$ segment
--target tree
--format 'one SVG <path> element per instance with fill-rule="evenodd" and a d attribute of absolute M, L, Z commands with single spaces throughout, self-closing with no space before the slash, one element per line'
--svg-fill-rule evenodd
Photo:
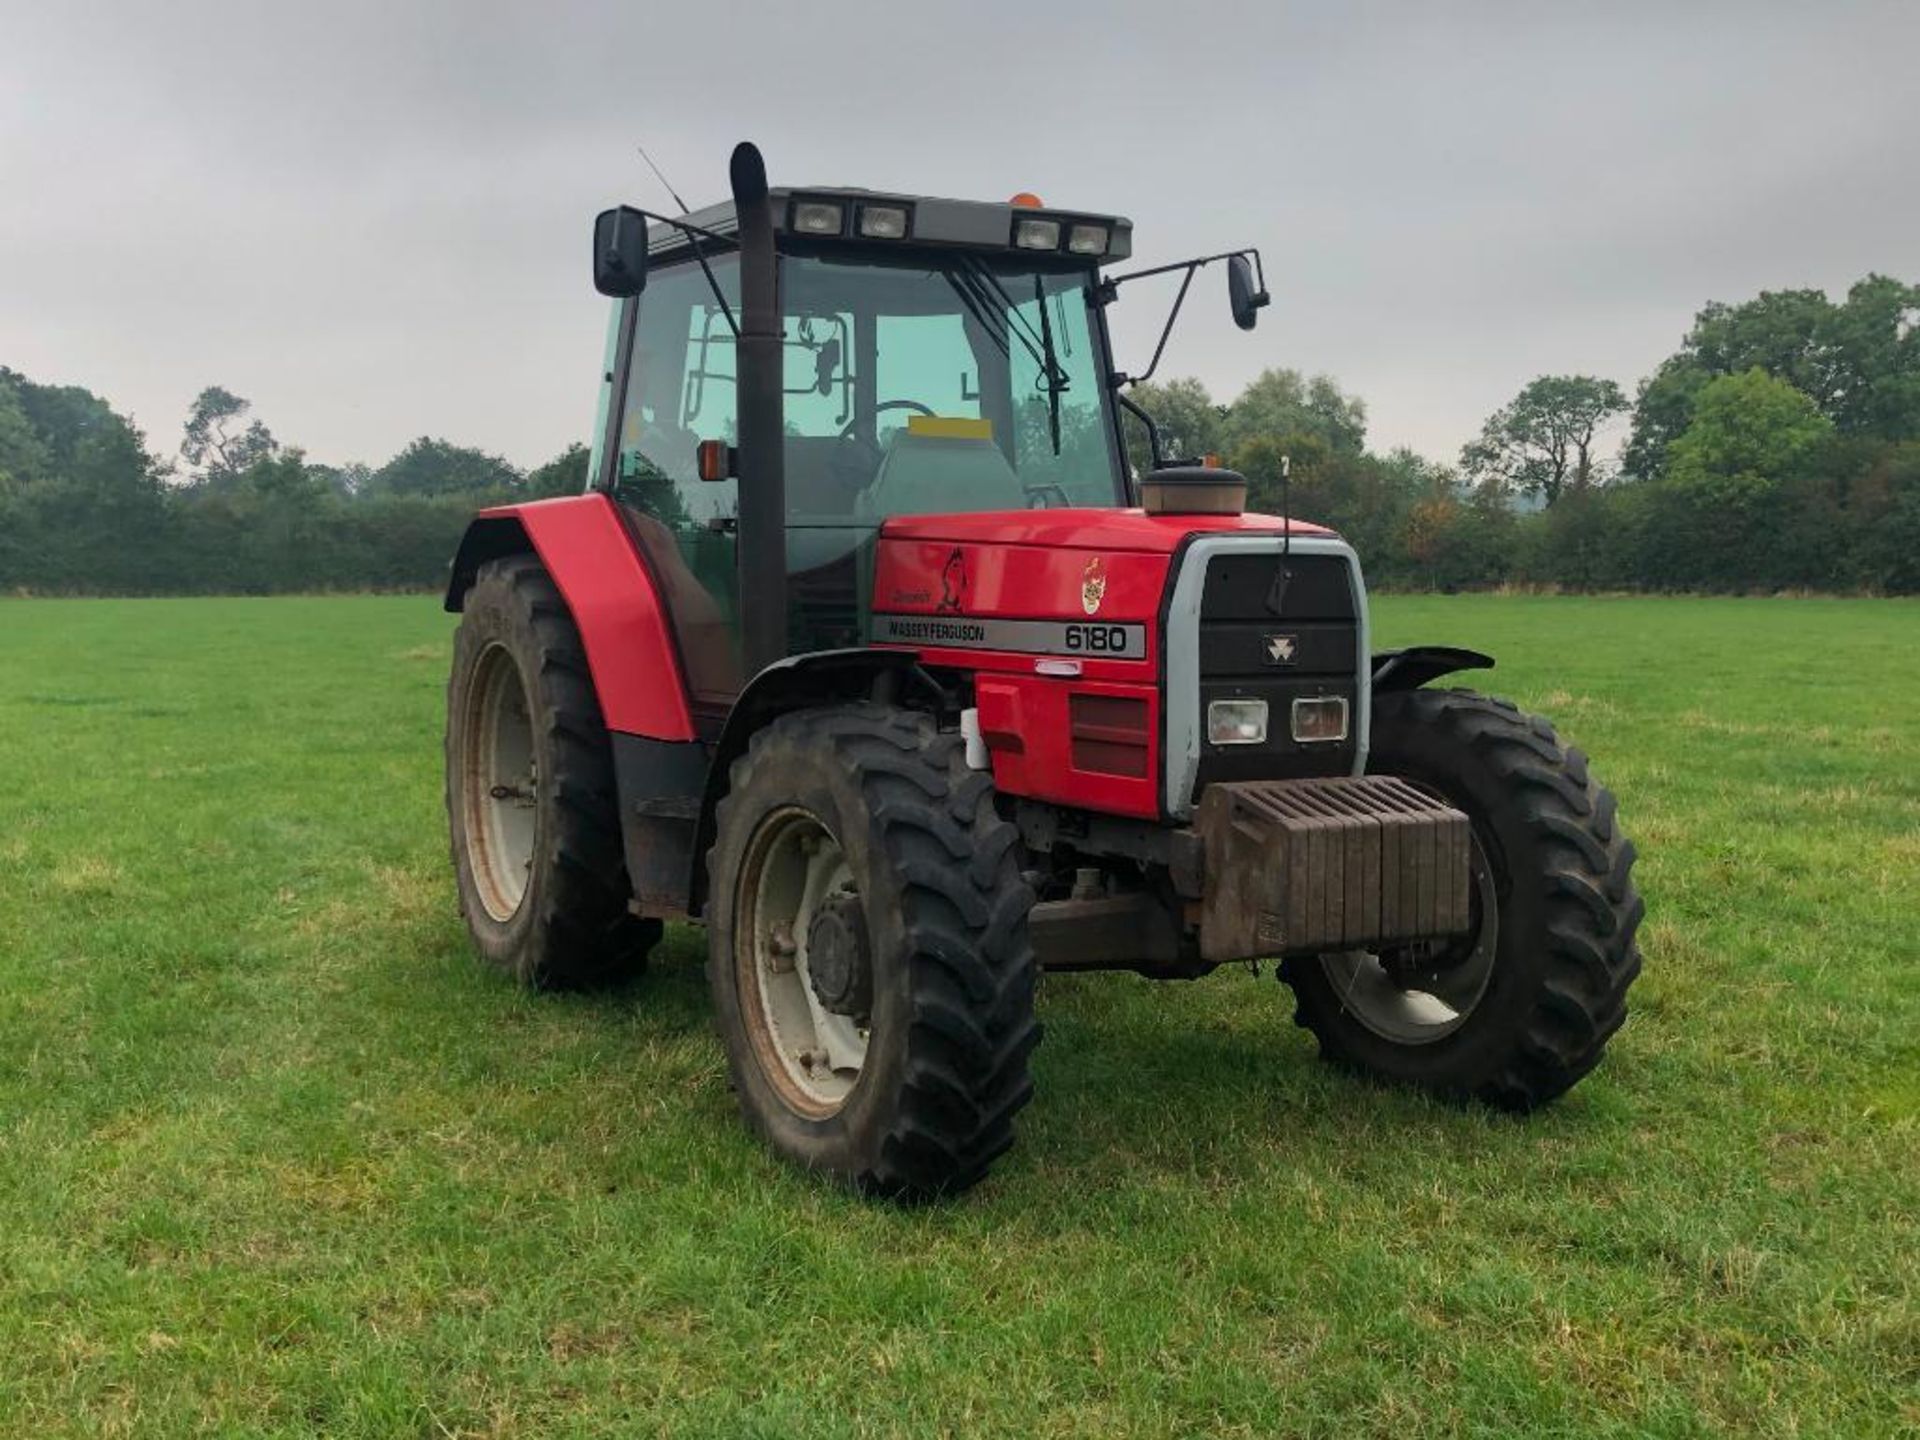
<path fill-rule="evenodd" d="M 1793 475 L 1833 427 L 1810 396 L 1756 367 L 1742 374 L 1718 377 L 1706 384 L 1695 401 L 1693 418 L 1686 432 L 1669 446 L 1668 480 L 1673 487 L 1689 492 L 1695 500 L 1717 508 L 1749 508 L 1768 497 L 1781 480 Z"/>
<path fill-rule="evenodd" d="M 1153 418 L 1164 457 L 1184 458 L 1220 452 L 1223 444 L 1224 410 L 1214 402 L 1205 385 L 1196 378 L 1179 378 L 1160 384 L 1145 383 L 1131 388 L 1130 399 Z M 1143 471 L 1151 467 L 1145 429 L 1130 415 L 1125 415 L 1129 452 L 1137 469 Z"/>
<path fill-rule="evenodd" d="M 526 492 L 533 498 L 578 494 L 587 488 L 590 451 L 586 445 L 575 442 L 553 459 L 532 471 L 526 478 Z"/>
<path fill-rule="evenodd" d="M 506 460 L 479 450 L 428 437 L 419 437 L 373 476 L 366 488 L 371 493 L 399 496 L 419 496 L 513 494 L 522 491 L 526 477 Z"/>
<path fill-rule="evenodd" d="M 1804 393 L 1841 433 L 1891 441 L 1920 438 L 1920 287 L 1873 274 L 1854 284 L 1838 306 L 1819 290 L 1770 291 L 1735 306 L 1714 301 L 1701 310 L 1681 347 L 1640 386 L 1624 462 L 1630 473 L 1650 478 L 1664 473 L 1669 446 L 1690 426 L 1697 397 L 1713 379 L 1758 368 Z"/>
<path fill-rule="evenodd" d="M 7 382 L 10 372 L 0 371 L 0 496 L 46 474 L 50 466 L 50 455 L 47 447 L 34 428 L 20 400 L 17 386 Z"/>
<path fill-rule="evenodd" d="M 1600 478 L 1593 450 L 1596 433 L 1606 420 L 1628 408 L 1624 395 L 1615 381 L 1587 376 L 1539 376 L 1487 420 L 1479 438 L 1462 448 L 1462 468 L 1477 479 L 1498 481 L 1521 493 L 1537 494 L 1550 506 L 1568 490 L 1586 491 Z"/>
<path fill-rule="evenodd" d="M 1311 435 L 1320 439 L 1330 451 L 1359 455 L 1364 449 L 1366 412 L 1363 400 L 1345 393 L 1331 377 L 1319 374 L 1309 379 L 1292 369 L 1268 368 L 1249 383 L 1228 409 L 1223 435 L 1229 450 L 1236 450 L 1258 436 Z"/>
<path fill-rule="evenodd" d="M 266 426 L 258 420 L 246 421 L 252 403 L 221 387 L 209 385 L 197 395 L 186 422 L 180 452 L 203 484 L 229 482 L 257 461 L 274 455 L 280 447 Z"/>

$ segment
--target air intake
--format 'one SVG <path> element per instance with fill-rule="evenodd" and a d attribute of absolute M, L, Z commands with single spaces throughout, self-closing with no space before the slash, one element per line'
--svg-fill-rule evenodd
<path fill-rule="evenodd" d="M 1180 515 L 1184 514 L 1237 515 L 1244 512 L 1247 484 L 1244 476 L 1231 470 L 1201 466 L 1178 466 L 1152 470 L 1140 478 L 1142 506 L 1150 514 Z"/>

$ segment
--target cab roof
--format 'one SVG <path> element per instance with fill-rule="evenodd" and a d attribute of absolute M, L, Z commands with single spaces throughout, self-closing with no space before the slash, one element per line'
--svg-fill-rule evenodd
<path fill-rule="evenodd" d="M 1108 262 L 1130 257 L 1132 222 L 1123 217 L 1049 207 L 1016 206 L 1011 202 L 982 202 L 844 187 L 774 187 L 769 193 L 777 235 L 796 234 L 792 222 L 795 206 L 813 201 L 839 205 L 843 211 L 841 237 L 880 247 L 951 246 L 1039 255 L 1048 251 L 1014 246 L 1015 217 L 1059 222 L 1060 245 L 1051 253 L 1064 255 L 1067 238 L 1074 224 L 1102 226 L 1107 230 L 1107 246 L 1101 253 L 1078 252 L 1072 258 Z M 859 237 L 855 227 L 860 206 L 899 208 L 908 212 L 907 236 L 899 239 Z M 721 235 L 734 235 L 738 227 L 734 203 L 730 200 L 699 209 L 684 217 L 687 224 Z M 691 248 L 687 233 L 669 224 L 654 224 L 649 231 L 649 254 L 662 258 Z M 805 232 L 810 239 L 833 239 L 816 231 Z"/>

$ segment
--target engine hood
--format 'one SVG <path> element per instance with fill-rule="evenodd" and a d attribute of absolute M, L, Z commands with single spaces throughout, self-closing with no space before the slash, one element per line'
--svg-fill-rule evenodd
<path fill-rule="evenodd" d="M 1139 509 L 1089 508 L 1054 508 L 895 517 L 885 522 L 881 532 L 884 539 L 965 545 L 1000 545 L 1169 555 L 1192 533 L 1237 533 L 1319 535 L 1333 534 L 1327 528 L 1297 519 L 1287 522 L 1277 517 L 1253 513 L 1230 516 L 1161 514 L 1152 516 Z"/>

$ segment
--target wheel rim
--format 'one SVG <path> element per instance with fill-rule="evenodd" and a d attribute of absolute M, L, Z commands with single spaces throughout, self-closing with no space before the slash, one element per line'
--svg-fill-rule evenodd
<path fill-rule="evenodd" d="M 492 645 L 480 655 L 466 705 L 462 810 L 471 871 L 482 906 L 495 921 L 506 922 L 518 911 L 528 887 L 536 840 L 538 772 L 527 693 L 517 665 L 504 646 Z"/>
<path fill-rule="evenodd" d="M 1464 1026 L 1484 996 L 1494 970 L 1498 943 L 1498 902 L 1490 866 L 1477 834 L 1470 845 L 1470 907 L 1475 927 L 1467 938 L 1472 948 L 1462 957 L 1441 967 L 1424 969 L 1416 962 L 1383 960 L 1381 953 L 1362 951 L 1337 952 L 1321 956 L 1323 968 L 1344 1009 L 1375 1034 L 1398 1044 L 1421 1045 L 1441 1040 Z"/>
<path fill-rule="evenodd" d="M 870 1033 L 852 1017 L 828 1011 L 818 997 L 809 968 L 808 935 L 816 912 L 832 896 L 858 895 L 844 851 L 829 829 L 809 811 L 788 806 L 764 818 L 751 839 L 743 866 L 735 933 L 734 956 L 742 1016 L 760 1066 L 790 1109 L 816 1119 L 838 1112 L 854 1088 L 865 1063 Z"/>

